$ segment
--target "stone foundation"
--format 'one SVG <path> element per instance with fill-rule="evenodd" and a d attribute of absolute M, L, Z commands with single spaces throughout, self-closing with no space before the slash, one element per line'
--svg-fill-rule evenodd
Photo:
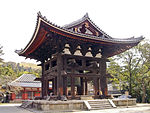
<path fill-rule="evenodd" d="M 45 111 L 54 110 L 87 110 L 87 106 L 84 104 L 84 100 L 73 100 L 63 101 L 57 100 L 59 101 L 54 101 L 38 100 L 28 100 L 30 101 L 25 101 L 22 103 L 32 103 L 27 107 L 31 108 L 35 108 L 34 109 Z M 129 106 L 136 105 L 136 99 L 127 99 L 129 100 L 121 99 L 114 99 L 112 100 L 116 106 Z"/>
<path fill-rule="evenodd" d="M 81 98 L 79 99 L 84 100 L 94 100 L 93 96 L 87 95 L 83 95 L 79 97 Z"/>
<path fill-rule="evenodd" d="M 52 110 L 83 110 L 85 108 L 83 102 L 84 101 L 79 100 L 81 101 L 77 100 L 73 101 L 75 100 L 64 101 L 53 101 L 39 100 L 34 100 L 32 104 L 32 108 L 36 108 L 36 109 L 45 111 Z"/>
<path fill-rule="evenodd" d="M 112 99 L 112 100 L 116 106 L 129 106 L 136 105 L 136 98 L 131 98 L 133 99 Z"/>

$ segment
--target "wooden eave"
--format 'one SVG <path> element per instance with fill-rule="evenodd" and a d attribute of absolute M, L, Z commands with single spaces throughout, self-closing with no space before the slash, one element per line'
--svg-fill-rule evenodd
<path fill-rule="evenodd" d="M 107 57 L 111 57 L 112 56 L 123 52 L 131 48 L 139 43 L 143 38 L 143 37 L 136 38 L 120 39 L 110 38 L 106 38 L 94 36 L 89 35 L 80 33 L 77 33 L 67 29 L 66 28 L 55 25 L 50 22 L 44 17 L 42 17 L 39 13 L 38 16 L 36 28 L 32 38 L 25 48 L 17 53 L 21 56 L 25 56 L 25 57 L 29 58 L 29 55 L 35 51 L 37 49 L 45 42 L 47 41 L 47 36 L 46 38 L 47 33 L 51 32 L 59 35 L 63 37 L 70 38 L 70 39 L 79 40 L 85 42 L 99 44 L 105 47 L 104 50 L 104 51 L 108 49 L 112 50 L 112 52 L 110 53 L 105 53 Z M 30 58 L 32 58 L 36 59 L 36 57 L 31 57 L 30 55 Z"/>

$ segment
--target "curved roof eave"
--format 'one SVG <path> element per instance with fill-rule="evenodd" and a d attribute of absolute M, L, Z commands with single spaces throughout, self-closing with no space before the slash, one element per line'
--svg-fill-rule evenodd
<path fill-rule="evenodd" d="M 35 39 L 39 30 L 41 21 L 40 19 L 42 18 L 39 18 L 39 14 L 38 13 L 37 21 L 36 25 L 35 30 L 31 39 L 24 49 L 20 50 L 16 50 L 16 54 L 17 53 L 20 55 L 24 53 L 31 45 Z"/>
<path fill-rule="evenodd" d="M 43 22 L 49 26 L 54 28 L 62 32 L 67 33 L 71 35 L 87 39 L 98 41 L 102 41 L 107 43 L 122 44 L 127 44 L 138 43 L 145 38 L 143 36 L 136 38 L 119 39 L 115 38 L 108 38 L 93 36 L 85 34 L 79 33 L 77 33 L 73 31 L 66 29 L 66 28 L 55 25 L 47 20 L 45 16 L 44 18 L 39 12 L 38 15 L 36 27 L 33 35 L 31 39 L 27 45 L 23 50 L 19 51 L 18 52 L 19 55 L 21 55 L 25 53 L 32 44 L 36 38 L 39 31 L 39 30 L 41 23 L 42 22 Z"/>

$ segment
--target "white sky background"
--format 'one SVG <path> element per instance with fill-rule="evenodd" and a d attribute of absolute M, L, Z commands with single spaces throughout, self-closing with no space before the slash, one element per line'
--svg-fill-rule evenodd
<path fill-rule="evenodd" d="M 3 47 L 4 54 L 2 57 L 4 61 L 25 62 L 34 62 L 29 59 L 25 60 L 25 58 L 18 55 L 13 51 L 22 49 L 26 46 L 32 37 L 35 29 L 37 18 L 37 12 L 40 11 L 42 15 L 47 17 L 47 19 L 56 24 L 62 26 L 78 19 L 84 16 L 87 11 L 89 16 L 94 23 L 105 32 L 109 35 L 115 38 L 129 38 L 133 36 L 138 37 L 142 35 L 148 39 L 150 39 L 150 0 L 23 0 L 1 0 L 0 3 L 0 43 Z"/>

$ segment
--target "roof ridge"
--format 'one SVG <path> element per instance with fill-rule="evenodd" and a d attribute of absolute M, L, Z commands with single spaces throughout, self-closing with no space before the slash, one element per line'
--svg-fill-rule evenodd
<path fill-rule="evenodd" d="M 68 24 L 65 24 L 65 25 L 61 27 L 66 28 L 72 27 L 83 22 L 84 21 L 88 18 L 89 18 L 88 13 L 86 13 L 83 17 L 72 22 Z"/>
<path fill-rule="evenodd" d="M 83 17 L 77 20 L 72 22 L 69 24 L 64 25 L 63 27 L 65 28 L 69 28 L 81 23 L 87 19 L 87 21 L 88 19 L 90 23 L 100 32 L 102 32 L 102 34 L 107 36 L 109 38 L 113 38 L 110 36 L 98 27 L 90 18 L 88 13 L 86 13 Z"/>
<path fill-rule="evenodd" d="M 117 38 L 105 38 L 104 36 L 100 37 L 92 35 L 85 34 L 77 32 L 75 32 L 71 30 L 64 27 L 58 26 L 58 25 L 51 22 L 44 16 L 43 17 L 40 13 L 40 15 L 37 16 L 39 17 L 45 21 L 45 22 L 49 23 L 49 24 L 54 26 L 60 29 L 67 31 L 71 33 L 77 34 L 83 36 L 87 36 L 91 38 L 97 39 L 101 39 L 102 41 L 106 41 L 110 40 L 108 41 L 118 42 L 122 41 L 125 42 L 127 41 L 127 43 L 132 42 L 130 43 L 137 41 L 137 42 L 141 40 L 141 39 L 145 39 L 144 38 L 143 36 L 139 36 L 142 38 L 137 37 L 139 38 L 131 38 L 133 37 L 124 39 Z M 86 14 L 81 18 L 85 18 L 86 17 L 87 18 L 94 24 L 92 21 L 92 19 L 91 21 L 88 17 L 88 14 Z M 103 32 L 98 26 L 96 27 L 98 28 Z M 115 39 L 115 41 L 113 40 Z"/>

